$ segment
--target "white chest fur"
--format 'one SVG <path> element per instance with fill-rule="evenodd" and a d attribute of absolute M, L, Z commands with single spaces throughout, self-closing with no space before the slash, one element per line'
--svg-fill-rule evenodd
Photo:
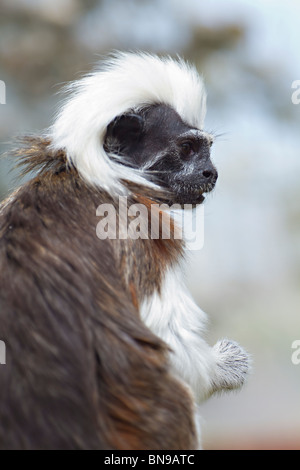
<path fill-rule="evenodd" d="M 214 393 L 221 390 L 231 390 L 239 388 L 244 384 L 250 367 L 248 354 L 235 342 L 225 339 L 218 342 L 211 348 L 204 339 L 206 328 L 206 315 L 195 303 L 188 292 L 183 279 L 182 272 L 178 265 L 176 269 L 170 270 L 166 273 L 160 296 L 156 291 L 153 296 L 144 301 L 141 307 L 141 315 L 144 322 L 153 332 L 167 343 L 171 349 L 170 358 L 171 366 L 175 375 L 188 386 L 194 396 L 195 406 Z M 200 444 L 200 419 L 197 412 L 195 422 L 198 432 L 199 442 Z"/>
<path fill-rule="evenodd" d="M 167 343 L 173 352 L 171 354 L 171 364 L 175 374 L 191 388 L 197 402 L 207 397 L 211 388 L 211 370 L 215 361 L 211 349 L 203 338 L 206 327 L 206 315 L 195 303 L 191 297 L 183 281 L 183 277 L 179 267 L 166 273 L 160 296 L 157 292 L 151 297 L 147 299 L 143 304 L 141 310 L 141 316 L 145 323 L 153 332 Z"/>

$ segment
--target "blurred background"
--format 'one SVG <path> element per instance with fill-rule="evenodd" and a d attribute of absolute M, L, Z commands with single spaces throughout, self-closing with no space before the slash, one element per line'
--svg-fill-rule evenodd
<path fill-rule="evenodd" d="M 253 373 L 244 389 L 239 392 L 212 398 L 202 406 L 204 449 L 300 449 L 300 366 L 292 363 L 292 342 L 300 338 L 300 157 L 300 106 L 292 103 L 292 82 L 300 79 L 300 3 L 296 0 L 184 0 L 0 0 L 0 79 L 6 83 L 6 104 L 0 104 L 0 152 L 6 152 L 14 135 L 41 131 L 52 122 L 58 100 L 57 93 L 65 82 L 78 78 L 107 53 L 114 49 L 139 49 L 173 55 L 179 54 L 196 64 L 205 79 L 208 93 L 208 109 L 206 129 L 218 135 L 213 151 L 213 158 L 219 171 L 219 181 L 213 194 L 208 196 L 205 208 L 205 244 L 201 251 L 191 253 L 191 263 L 187 273 L 189 285 L 197 302 L 210 316 L 209 342 L 213 343 L 222 336 L 238 340 L 253 356 Z M 9 160 L 0 160 L 0 199 L 6 196 L 16 184 Z"/>

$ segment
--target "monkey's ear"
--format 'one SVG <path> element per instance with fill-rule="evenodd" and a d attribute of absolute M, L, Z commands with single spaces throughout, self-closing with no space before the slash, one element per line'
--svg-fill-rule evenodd
<path fill-rule="evenodd" d="M 113 142 L 113 146 L 117 144 L 120 149 L 124 149 L 138 141 L 141 135 L 143 130 L 144 122 L 143 118 L 139 115 L 132 113 L 128 113 L 117 118 L 108 125 L 105 141 L 108 142 Z"/>

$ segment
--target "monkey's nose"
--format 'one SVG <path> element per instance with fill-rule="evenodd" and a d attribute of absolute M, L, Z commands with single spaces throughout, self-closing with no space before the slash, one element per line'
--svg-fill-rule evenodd
<path fill-rule="evenodd" d="M 215 184 L 218 178 L 218 173 L 216 169 L 211 169 L 207 170 L 204 170 L 202 174 L 207 180 L 211 180 L 208 182 Z"/>

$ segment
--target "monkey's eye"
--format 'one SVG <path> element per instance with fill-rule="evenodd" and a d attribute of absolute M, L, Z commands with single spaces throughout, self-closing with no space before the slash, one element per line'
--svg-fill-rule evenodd
<path fill-rule="evenodd" d="M 181 154 L 185 157 L 187 157 L 193 154 L 194 152 L 193 146 L 191 142 L 187 141 L 180 143 Z"/>

